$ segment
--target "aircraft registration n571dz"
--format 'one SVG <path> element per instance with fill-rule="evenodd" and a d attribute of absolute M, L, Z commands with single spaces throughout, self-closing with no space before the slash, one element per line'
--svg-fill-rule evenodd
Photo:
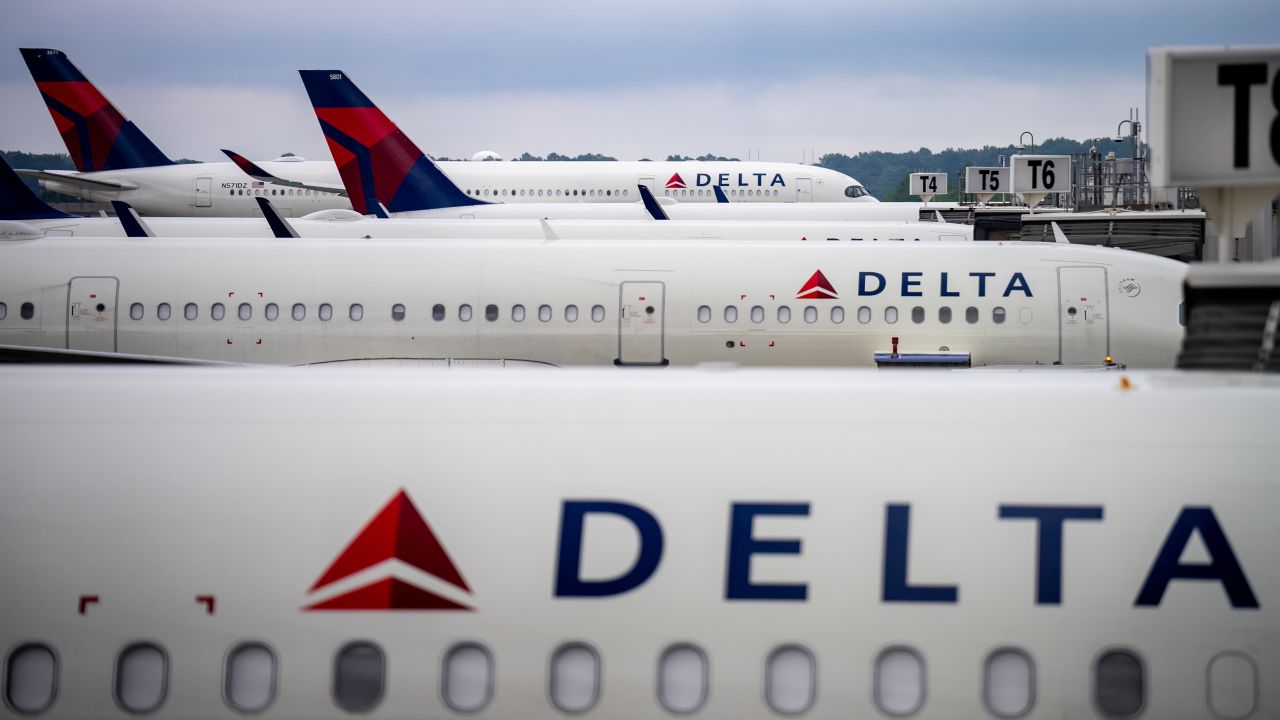
<path fill-rule="evenodd" d="M 390 358 L 477 358 L 523 360 L 556 364 L 681 365 L 718 360 L 750 365 L 872 365 L 880 352 L 896 361 L 917 358 L 964 364 L 1038 364 L 1099 365 L 1111 360 L 1137 367 L 1171 367 L 1183 332 L 1178 315 L 1185 264 L 1149 255 L 1105 248 L 1047 243 L 839 243 L 691 241 L 271 239 L 48 238 L 0 242 L 0 344 L 235 361 L 292 364 Z"/>
<path fill-rule="evenodd" d="M 0 630 L 5 702 L 12 711 L 52 719 L 141 714 L 163 718 L 307 717 L 452 718 L 830 718 L 1273 718 L 1280 712 L 1277 545 L 1277 378 L 1213 373 L 898 374 L 725 370 L 664 373 L 279 369 L 0 368 L 0 570 Z"/>
<path fill-rule="evenodd" d="M 26 48 L 22 54 L 78 171 L 22 171 L 39 179 L 45 187 L 89 199 L 128 202 L 144 215 L 217 217 L 254 216 L 258 210 L 253 198 L 267 196 L 277 202 L 286 216 L 299 216 L 323 209 L 352 207 L 346 198 L 317 189 L 276 186 L 246 177 L 233 163 L 174 164 L 133 122 L 127 120 L 59 50 Z M 660 195 L 664 188 L 683 201 L 715 203 L 712 186 L 722 186 L 736 201 L 747 203 L 820 202 L 875 202 L 862 185 L 845 174 L 823 168 L 790 163 L 749 162 L 443 162 L 439 164 L 468 194 L 510 204 L 553 199 L 578 203 L 612 203 L 637 201 L 636 184 L 645 184 Z M 284 157 L 259 164 L 273 174 L 311 187 L 342 190 L 335 163 Z"/>

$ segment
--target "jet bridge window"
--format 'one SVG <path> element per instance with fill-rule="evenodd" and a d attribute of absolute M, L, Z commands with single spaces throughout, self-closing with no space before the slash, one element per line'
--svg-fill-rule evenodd
<path fill-rule="evenodd" d="M 949 324 L 952 319 L 952 309 L 948 306 L 944 306 L 940 308 L 938 318 L 940 323 Z"/>
<path fill-rule="evenodd" d="M 381 648 L 369 642 L 352 642 L 341 649 L 335 658 L 333 692 L 336 703 L 342 708 L 350 712 L 366 712 L 372 710 L 382 699 L 385 680 L 385 658 Z"/>
<path fill-rule="evenodd" d="M 140 714 L 154 712 L 164 702 L 167 692 L 168 658 L 163 649 L 153 643 L 137 643 L 125 648 L 118 657 L 116 666 L 115 699 L 118 705 L 127 712 Z"/>
<path fill-rule="evenodd" d="M 812 707 L 816 694 L 816 660 L 808 649 L 797 645 L 785 645 L 772 650 L 766 661 L 765 684 L 765 699 L 775 712 L 786 715 L 796 715 L 807 711 Z"/>
<path fill-rule="evenodd" d="M 564 315 L 566 322 L 576 322 L 579 316 L 579 311 L 577 305 L 569 305 L 565 307 Z"/>
<path fill-rule="evenodd" d="M 454 711 L 462 713 L 472 713 L 482 711 L 491 700 L 494 692 L 493 659 L 491 653 L 484 647 L 476 643 L 467 642 L 456 645 L 449 649 L 444 658 L 441 687 L 444 701 Z"/>
<path fill-rule="evenodd" d="M 279 316 L 279 306 L 275 303 L 268 303 L 264 309 L 264 315 L 267 321 L 276 321 Z"/>
<path fill-rule="evenodd" d="M 20 317 L 25 320 L 31 320 L 34 316 L 34 304 L 30 302 L 24 302 L 20 307 Z"/>
<path fill-rule="evenodd" d="M 445 319 L 446 309 L 443 304 L 434 304 L 432 311 L 432 317 L 434 321 L 442 321 Z"/>
<path fill-rule="evenodd" d="M 459 306 L 458 315 L 459 321 L 468 322 L 472 319 L 473 313 L 472 306 L 469 304 L 463 304 Z"/>
<path fill-rule="evenodd" d="M 224 697 L 230 708 L 242 713 L 256 713 L 264 711 L 273 702 L 276 691 L 276 657 L 272 650 L 262 642 L 246 642 L 236 646 L 226 658 Z"/>
<path fill-rule="evenodd" d="M 606 312 L 603 305 L 593 305 L 591 312 L 591 318 L 593 322 L 601 322 L 605 320 Z"/>
<path fill-rule="evenodd" d="M 137 321 L 141 320 L 144 315 L 144 311 L 142 303 L 131 303 L 129 314 L 132 320 Z"/>
<path fill-rule="evenodd" d="M 686 714 L 695 712 L 702 708 L 707 698 L 709 687 L 708 659 L 702 649 L 692 644 L 682 643 L 668 647 L 662 654 L 659 660 L 657 692 L 659 701 L 664 708 L 673 714 Z"/>
<path fill-rule="evenodd" d="M 252 317 L 252 306 L 248 303 L 241 303 L 238 308 L 238 318 L 242 321 L 249 321 Z"/>
<path fill-rule="evenodd" d="M 52 705 L 56 697 L 59 670 L 57 657 L 52 648 L 41 644 L 29 643 L 15 648 L 8 656 L 5 669 L 5 699 L 8 707 L 21 714 L 36 714 L 44 712 Z"/>
<path fill-rule="evenodd" d="M 697 314 L 697 318 L 700 323 L 706 323 L 711 320 L 712 312 L 709 306 L 704 305 L 698 307 Z"/>
<path fill-rule="evenodd" d="M 876 659 L 874 669 L 873 696 L 876 706 L 883 712 L 891 716 L 902 717 L 914 714 L 920 710 L 925 700 L 925 668 L 923 658 L 912 648 L 898 646 L 885 649 Z"/>
<path fill-rule="evenodd" d="M 327 303 L 319 305 L 318 316 L 321 321 L 330 321 L 333 316 L 332 304 Z"/>
<path fill-rule="evenodd" d="M 526 308 L 521 304 L 517 304 L 512 307 L 511 314 L 512 320 L 516 322 L 524 322 L 526 315 Z"/>
<path fill-rule="evenodd" d="M 211 318 L 215 321 L 222 321 L 225 317 L 225 305 L 222 303 L 214 303 L 211 307 Z"/>
<path fill-rule="evenodd" d="M 162 321 L 168 321 L 171 317 L 172 310 L 170 303 L 161 303 L 157 305 L 156 314 L 157 318 Z M 0 318 L 1 320 L 4 314 L 0 313 Z"/>
<path fill-rule="evenodd" d="M 391 312 L 391 316 L 394 321 L 399 322 L 404 320 L 406 315 L 406 306 L 398 303 L 393 305 Z"/>
<path fill-rule="evenodd" d="M 197 319 L 198 315 L 198 306 L 194 303 L 187 303 L 184 307 L 184 318 L 189 321 L 193 321 Z"/>
<path fill-rule="evenodd" d="M 305 319 L 306 313 L 306 308 L 304 304 L 300 303 L 297 303 L 292 306 L 291 313 L 292 320 L 301 321 Z"/>
<path fill-rule="evenodd" d="M 1114 649 L 1104 653 L 1097 659 L 1094 669 L 1094 700 L 1097 708 L 1106 718 L 1127 718 L 1137 715 L 1145 705 L 1145 683 L 1143 663 L 1134 652 L 1122 649 Z"/>
<path fill-rule="evenodd" d="M 925 311 L 923 307 L 919 306 L 912 307 L 911 316 L 912 323 L 920 324 L 924 322 L 925 318 Z"/>
<path fill-rule="evenodd" d="M 583 643 L 569 643 L 559 647 L 552 656 L 550 678 L 550 698 L 557 708 L 568 713 L 583 713 L 592 708 L 598 700 L 600 689 L 600 658 L 595 649 Z"/>

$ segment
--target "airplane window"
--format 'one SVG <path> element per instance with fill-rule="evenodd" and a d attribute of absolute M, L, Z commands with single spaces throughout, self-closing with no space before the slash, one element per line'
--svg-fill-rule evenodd
<path fill-rule="evenodd" d="M 904 716 L 914 714 L 922 707 L 925 696 L 925 671 L 923 659 L 915 650 L 902 646 L 884 649 L 876 660 L 874 668 L 873 695 L 876 706 L 884 713 L 895 716 Z"/>
<path fill-rule="evenodd" d="M 328 321 L 332 319 L 333 313 L 331 304 L 325 303 L 319 306 L 318 316 L 321 321 Z"/>
<path fill-rule="evenodd" d="M 694 713 L 702 707 L 708 695 L 708 659 L 700 648 L 690 644 L 677 644 L 669 647 L 663 652 L 659 660 L 657 695 L 662 706 L 670 712 L 677 714 Z"/>
<path fill-rule="evenodd" d="M 736 306 L 731 305 L 724 308 L 724 320 L 728 323 L 735 323 L 738 317 L 738 310 Z"/>
<path fill-rule="evenodd" d="M 186 320 L 193 321 L 197 319 L 198 315 L 198 306 L 194 303 L 187 303 L 184 307 L 184 316 Z"/>
<path fill-rule="evenodd" d="M 1126 718 L 1134 716 L 1141 711 L 1145 703 L 1145 681 L 1142 661 L 1131 650 L 1115 649 L 1102 654 L 1095 663 L 1094 674 L 1094 702 L 1101 714 L 1109 718 Z"/>
<path fill-rule="evenodd" d="M 995 307 L 992 312 L 992 319 L 995 324 L 1004 324 L 1006 317 L 1006 310 L 1002 307 Z"/>
<path fill-rule="evenodd" d="M 944 306 L 939 309 L 939 321 L 944 324 L 950 323 L 952 318 L 952 309 L 948 306 Z"/>
<path fill-rule="evenodd" d="M 578 195 L 578 191 L 576 189 L 571 191 L 573 196 L 577 196 Z"/>
<path fill-rule="evenodd" d="M 542 189 L 538 190 L 538 196 L 541 197 L 544 195 L 544 190 L 540 190 Z"/>
<path fill-rule="evenodd" d="M 434 321 L 444 321 L 446 312 L 444 304 L 434 304 L 432 311 L 432 317 Z"/>
<path fill-rule="evenodd" d="M 602 322 L 605 318 L 606 312 L 603 305 L 593 305 L 591 312 L 591 318 L 593 322 Z"/>
<path fill-rule="evenodd" d="M 704 305 L 698 307 L 697 314 L 697 318 L 699 322 L 706 323 L 710 321 L 712 313 L 709 306 Z"/>
<path fill-rule="evenodd" d="M 31 320 L 34 316 L 34 304 L 30 302 L 24 302 L 20 307 L 20 317 L 25 320 Z"/>
<path fill-rule="evenodd" d="M 1030 307 L 1024 307 L 1019 310 L 1019 319 L 1024 324 L 1029 324 L 1032 322 L 1033 312 Z"/>
<path fill-rule="evenodd" d="M 575 323 L 578 318 L 578 307 L 575 305 L 568 305 L 565 309 L 564 316 L 566 321 Z"/>
<path fill-rule="evenodd" d="M 792 715 L 805 712 L 813 705 L 816 692 L 816 659 L 807 649 L 796 645 L 784 645 L 772 651 L 766 661 L 765 686 L 765 698 L 772 709 L 781 714 Z"/>
<path fill-rule="evenodd" d="M 834 306 L 831 310 L 831 321 L 836 324 L 843 323 L 845 316 L 845 312 L 842 306 Z"/>
<path fill-rule="evenodd" d="M 550 697 L 557 708 L 567 713 L 582 713 L 594 706 L 598 699 L 600 680 L 600 658 L 594 649 L 582 643 L 569 643 L 557 649 L 551 660 L 550 687 Z"/>
<path fill-rule="evenodd" d="M 979 310 L 975 307 L 967 307 L 965 313 L 965 318 L 967 323 L 972 324 L 976 324 L 979 319 Z"/>
<path fill-rule="evenodd" d="M 552 318 L 552 308 L 548 305 L 540 305 L 538 311 L 538 319 L 543 322 L 549 322 Z"/>
<path fill-rule="evenodd" d="M 1017 718 L 1026 715 L 1032 708 L 1035 698 L 1035 674 L 1033 661 L 1025 652 L 1012 648 L 1001 648 L 992 652 L 988 657 L 985 665 L 983 699 L 989 711 L 1000 718 Z"/>
<path fill-rule="evenodd" d="M 171 307 L 169 303 L 160 303 L 157 307 L 156 312 L 157 318 L 162 321 L 166 321 L 170 319 L 171 315 Z M 4 314 L 0 313 L 0 318 L 1 320 Z"/>
<path fill-rule="evenodd" d="M 349 306 L 349 319 L 353 321 L 360 321 L 363 317 L 363 308 L 362 304 L 356 303 Z"/>
<path fill-rule="evenodd" d="M 589 191 L 589 195 L 592 197 L 596 196 L 595 195 L 595 191 L 596 190 L 592 189 Z"/>
<path fill-rule="evenodd" d="M 752 323 L 759 323 L 763 322 L 765 314 L 764 308 L 761 306 L 752 306 L 750 313 L 750 318 Z"/>
<path fill-rule="evenodd" d="M 116 667 L 115 700 L 122 709 L 134 713 L 148 713 L 158 709 L 165 699 L 167 691 L 167 656 L 159 646 L 148 643 L 138 643 L 125 648 L 118 657 Z"/>
<path fill-rule="evenodd" d="M 475 643 L 462 643 L 453 647 L 447 652 L 443 664 L 442 693 L 445 703 L 455 711 L 463 713 L 479 712 L 491 701 L 494 691 L 493 658 L 487 649 Z"/>
<path fill-rule="evenodd" d="M 224 319 L 225 315 L 225 305 L 221 303 L 214 303 L 211 307 L 211 318 L 215 321 L 220 321 Z"/>
<path fill-rule="evenodd" d="M 804 321 L 811 324 L 817 321 L 818 315 L 817 308 L 813 306 L 806 306 L 803 313 Z"/>
<path fill-rule="evenodd" d="M 862 186 L 856 185 L 852 185 L 845 188 L 844 194 L 850 198 L 855 198 L 864 196 L 870 194 Z"/>
<path fill-rule="evenodd" d="M 7 304 L 0 302 L 0 320 L 3 320 L 7 315 Z"/>
<path fill-rule="evenodd" d="M 522 197 L 526 195 L 526 190 L 522 189 L 520 192 L 520 194 Z"/>
<path fill-rule="evenodd" d="M 912 308 L 911 314 L 911 318 L 914 323 L 923 323 L 925 319 L 925 311 L 923 307 L 917 306 Z"/>
<path fill-rule="evenodd" d="M 406 310 L 405 305 L 397 303 L 393 305 L 391 312 L 392 320 L 398 322 L 403 321 L 406 315 Z"/>
<path fill-rule="evenodd" d="M 130 318 L 136 321 L 142 319 L 144 314 L 143 309 L 143 305 L 140 303 L 133 303 L 130 307 Z"/>
<path fill-rule="evenodd" d="M 511 316 L 513 321 L 518 322 L 524 321 L 526 313 L 524 305 L 519 304 L 512 306 Z"/>
<path fill-rule="evenodd" d="M 459 306 L 458 314 L 459 320 L 466 322 L 472 320 L 472 308 L 470 304 L 463 304 Z"/>
<path fill-rule="evenodd" d="M 1245 718 L 1253 714 L 1256 707 L 1258 696 L 1258 668 L 1248 656 L 1235 652 L 1224 652 L 1216 656 L 1210 663 L 1208 673 L 1208 697 L 1210 709 L 1220 718 Z"/>
<path fill-rule="evenodd" d="M 279 306 L 275 303 L 268 303 L 264 309 L 264 315 L 266 320 L 271 321 L 276 321 L 279 316 Z"/>
<path fill-rule="evenodd" d="M 251 319 L 252 315 L 252 306 L 248 303 L 241 303 L 238 308 L 238 316 L 241 321 L 247 321 Z"/>
<path fill-rule="evenodd" d="M 897 308 L 893 306 L 886 307 L 884 316 L 886 323 L 893 324 L 897 322 L 898 318 L 898 312 Z"/>
<path fill-rule="evenodd" d="M 626 189 L 622 189 L 624 190 L 622 192 L 623 196 L 627 196 L 629 193 L 630 192 Z"/>
<path fill-rule="evenodd" d="M 503 189 L 501 193 L 504 198 L 507 194 L 507 190 L 505 189 Z"/>
<path fill-rule="evenodd" d="M 297 303 L 292 306 L 291 315 L 292 319 L 296 321 L 301 321 L 305 319 L 306 313 L 306 308 L 304 304 L 300 303 Z"/>
<path fill-rule="evenodd" d="M 859 323 L 864 324 L 868 324 L 871 319 L 872 313 L 870 308 L 866 306 L 860 306 L 857 312 L 857 318 Z"/>
<path fill-rule="evenodd" d="M 487 304 L 485 310 L 485 320 L 491 322 L 498 320 L 499 316 L 499 310 L 497 305 L 493 304 Z"/>
<path fill-rule="evenodd" d="M 783 305 L 778 308 L 777 313 L 777 318 L 778 322 L 784 324 L 789 323 L 791 316 L 791 309 L 787 306 Z"/>
<path fill-rule="evenodd" d="M 612 190 L 606 190 L 605 193 L 606 196 L 612 196 Z"/>
<path fill-rule="evenodd" d="M 385 659 L 381 649 L 370 642 L 353 642 L 343 647 L 335 657 L 333 691 L 335 702 L 342 708 L 351 712 L 365 712 L 374 708 L 382 698 L 385 675 Z"/>
<path fill-rule="evenodd" d="M 55 700 L 58 677 L 58 659 L 52 649 L 46 646 L 32 643 L 19 646 L 8 657 L 5 675 L 5 698 L 9 707 L 21 714 L 36 714 L 47 710 Z"/>
<path fill-rule="evenodd" d="M 556 191 L 556 195 L 559 196 L 561 195 L 561 190 L 557 189 Z"/>
<path fill-rule="evenodd" d="M 230 708 L 243 713 L 256 713 L 265 710 L 273 701 L 276 690 L 276 659 L 274 654 L 265 644 L 254 642 L 240 644 L 233 649 L 226 659 L 224 697 Z"/>

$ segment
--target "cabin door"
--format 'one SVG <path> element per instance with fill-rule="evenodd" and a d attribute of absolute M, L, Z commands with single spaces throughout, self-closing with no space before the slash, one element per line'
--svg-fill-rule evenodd
<path fill-rule="evenodd" d="M 642 185 L 647 187 L 656 199 L 659 195 L 656 191 L 657 186 L 655 177 L 649 176 L 645 176 L 637 178 L 637 185 Z M 626 188 L 627 192 L 627 196 L 631 196 L 631 191 L 636 189 L 634 188 Z"/>
<path fill-rule="evenodd" d="M 665 285 L 661 282 L 623 282 L 620 287 L 619 314 L 619 349 L 616 365 L 666 365 L 664 340 L 665 324 Z"/>
<path fill-rule="evenodd" d="M 796 179 L 797 187 L 797 202 L 812 202 L 813 198 L 812 189 L 812 178 L 800 177 Z"/>
<path fill-rule="evenodd" d="M 1058 272 L 1059 296 L 1058 308 L 1059 322 L 1059 363 L 1066 365 L 1103 365 L 1110 354 L 1109 339 L 1109 312 L 1106 269 L 1099 267 L 1059 267 Z"/>
<path fill-rule="evenodd" d="M 113 277 L 74 277 L 69 282 L 66 345 L 68 349 L 104 352 L 116 352 L 116 301 L 118 290 L 118 280 Z"/>
<path fill-rule="evenodd" d="M 194 198 L 193 203 L 195 207 L 211 207 L 212 193 L 212 177 L 196 177 L 194 183 Z"/>

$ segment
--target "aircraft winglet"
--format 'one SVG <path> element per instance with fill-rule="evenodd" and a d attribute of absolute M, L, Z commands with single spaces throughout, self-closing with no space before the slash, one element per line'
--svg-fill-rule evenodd
<path fill-rule="evenodd" d="M 154 233 L 143 221 L 131 205 L 123 201 L 113 200 L 111 204 L 128 237 L 154 237 Z"/>
<path fill-rule="evenodd" d="M 1056 243 L 1064 243 L 1071 244 L 1069 239 L 1056 221 L 1050 223 Z"/>
<path fill-rule="evenodd" d="M 729 200 L 722 188 L 718 185 L 713 185 L 712 188 L 716 198 L 717 203 L 728 204 Z"/>
<path fill-rule="evenodd" d="M 292 226 L 278 211 L 267 197 L 254 196 L 275 238 L 299 238 L 300 236 Z"/>
<path fill-rule="evenodd" d="M 641 184 L 637 186 L 645 208 L 654 220 L 669 220 L 669 217 L 657 201 L 650 190 L 646 185 Z"/>
<path fill-rule="evenodd" d="M 0 157 L 0 220 L 33 220 L 74 218 L 74 216 L 55 209 L 39 198 L 21 179 L 5 160 Z"/>
<path fill-rule="evenodd" d="M 272 174 L 243 156 L 233 151 L 226 149 L 220 150 L 240 169 L 253 179 L 283 186 L 334 194 L 342 196 L 347 195 L 344 187 L 330 185 L 306 183 L 281 178 Z"/>

